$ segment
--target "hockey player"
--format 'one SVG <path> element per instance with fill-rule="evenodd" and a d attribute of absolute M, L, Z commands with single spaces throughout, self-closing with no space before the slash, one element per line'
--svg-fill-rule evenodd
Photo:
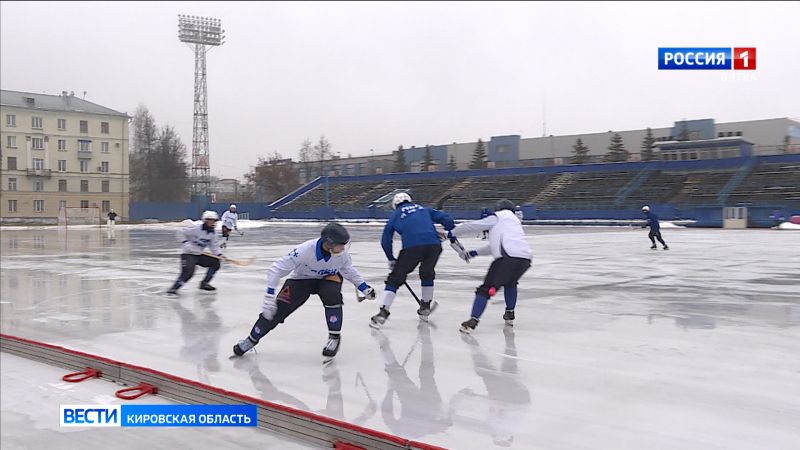
<path fill-rule="evenodd" d="M 650 212 L 649 206 L 643 206 L 642 210 L 645 215 L 647 222 L 642 228 L 650 227 L 650 231 L 648 236 L 652 244 L 650 248 L 656 251 L 657 247 L 655 240 L 657 239 L 663 246 L 664 251 L 669 249 L 669 248 L 663 239 L 660 232 L 660 226 L 658 218 L 654 213 Z"/>
<path fill-rule="evenodd" d="M 524 215 L 520 205 L 516 205 L 514 213 L 519 220 L 522 221 L 524 217 Z"/>
<path fill-rule="evenodd" d="M 226 243 L 223 243 L 223 247 L 225 246 L 229 238 L 230 232 L 234 229 L 238 231 L 238 217 L 235 204 L 231 204 L 228 211 L 224 212 L 222 216 L 222 234 L 224 238 L 225 236 Z"/>
<path fill-rule="evenodd" d="M 107 224 L 108 228 L 113 229 L 115 224 L 116 218 L 118 216 L 114 211 L 114 209 L 110 209 L 109 213 L 107 215 Z"/>
<path fill-rule="evenodd" d="M 352 264 L 350 256 L 345 249 L 351 237 L 345 227 L 337 223 L 329 223 L 322 229 L 320 238 L 308 240 L 295 248 L 270 266 L 267 276 L 267 288 L 262 307 L 262 311 L 248 336 L 232 347 L 234 354 L 239 357 L 251 349 L 269 332 L 305 303 L 312 294 L 318 295 L 324 305 L 329 336 L 322 353 L 324 357 L 331 358 L 336 355 L 339 349 L 343 314 L 342 281 L 346 279 L 358 287 L 365 297 L 374 300 L 376 296 L 374 289 L 367 284 Z M 280 290 L 276 290 L 282 277 L 291 274 Z"/>
<path fill-rule="evenodd" d="M 448 214 L 413 203 L 409 194 L 402 192 L 395 195 L 392 201 L 395 212 L 384 227 L 381 244 L 389 263 L 390 270 L 379 312 L 371 318 L 370 327 L 380 328 L 389 317 L 389 311 L 395 297 L 397 289 L 405 283 L 407 275 L 420 265 L 419 273 L 421 282 L 421 300 L 417 314 L 425 321 L 437 305 L 433 300 L 435 272 L 435 266 L 441 253 L 441 240 L 434 226 L 434 222 L 441 224 L 448 231 L 454 228 L 455 224 Z M 402 236 L 402 248 L 396 260 L 393 253 L 393 238 L 395 231 Z"/>
<path fill-rule="evenodd" d="M 489 208 L 483 208 L 481 212 L 480 218 L 483 219 L 490 216 L 492 213 Z M 482 240 L 486 240 L 488 236 L 488 232 L 489 231 L 485 230 L 482 233 Z"/>
<path fill-rule="evenodd" d="M 219 218 L 216 212 L 207 210 L 201 215 L 202 223 L 183 228 L 179 233 L 182 239 L 181 272 L 178 279 L 166 293 L 176 295 L 178 290 L 193 276 L 196 264 L 209 269 L 200 284 L 200 289 L 213 292 L 217 289 L 209 284 L 215 273 L 220 267 L 220 261 L 224 259 L 217 241 L 215 230 L 216 223 Z M 215 257 L 202 253 L 207 246 Z"/>
<path fill-rule="evenodd" d="M 458 236 L 485 230 L 489 230 L 489 245 L 479 249 L 460 255 L 466 261 L 476 256 L 490 254 L 495 258 L 490 266 L 483 283 L 476 290 L 470 319 L 462 323 L 460 331 L 469 333 L 476 328 L 489 300 L 499 289 L 503 288 L 506 306 L 503 317 L 507 325 L 513 325 L 514 313 L 517 297 L 517 287 L 518 281 L 531 265 L 532 252 L 526 241 L 521 223 L 514 214 L 514 204 L 505 198 L 497 202 L 494 214 L 480 220 L 462 223 L 455 227 L 447 236 L 452 239 Z"/>

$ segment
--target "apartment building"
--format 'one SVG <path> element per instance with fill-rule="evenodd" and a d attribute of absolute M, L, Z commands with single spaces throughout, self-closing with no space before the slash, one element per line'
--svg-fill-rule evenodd
<path fill-rule="evenodd" d="M 5 223 L 14 222 L 55 223 L 62 207 L 98 207 L 103 216 L 112 208 L 125 220 L 128 213 L 129 196 L 128 131 L 129 117 L 125 114 L 85 100 L 65 91 L 60 95 L 52 95 L 0 90 L 0 220 Z"/>

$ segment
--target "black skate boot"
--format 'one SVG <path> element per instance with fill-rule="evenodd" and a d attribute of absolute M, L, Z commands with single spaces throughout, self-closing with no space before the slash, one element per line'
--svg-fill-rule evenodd
<path fill-rule="evenodd" d="M 210 291 L 214 291 L 217 289 L 208 283 L 206 282 L 202 282 L 199 287 L 201 290 Z"/>
<path fill-rule="evenodd" d="M 663 250 L 669 250 L 669 247 L 666 245 L 664 245 L 663 248 Z"/>
<path fill-rule="evenodd" d="M 325 359 L 324 362 L 328 362 L 335 357 L 339 349 L 341 340 L 339 335 L 330 334 L 325 346 L 322 351 L 322 354 Z"/>
<path fill-rule="evenodd" d="M 257 342 L 253 342 L 248 335 L 248 337 L 242 340 L 237 344 L 233 346 L 233 352 L 235 356 L 241 356 L 245 354 L 249 350 L 253 349 Z"/>
<path fill-rule="evenodd" d="M 657 246 L 658 245 L 654 244 L 650 247 L 650 249 L 655 250 L 657 250 Z"/>
<path fill-rule="evenodd" d="M 510 311 L 508 310 L 504 313 L 503 317 L 505 324 L 509 326 L 513 326 L 513 322 L 515 319 L 515 314 L 513 310 Z"/>
<path fill-rule="evenodd" d="M 382 306 L 377 314 L 371 317 L 370 325 L 372 328 L 379 329 L 384 325 L 388 318 L 390 314 L 389 310 Z"/>
<path fill-rule="evenodd" d="M 474 318 L 470 318 L 469 320 L 462 323 L 461 326 L 460 331 L 467 334 L 471 333 L 477 326 L 479 322 L 479 320 Z"/>
<path fill-rule="evenodd" d="M 177 288 L 173 287 L 166 291 L 166 294 L 173 296 L 177 296 L 178 294 Z"/>
<path fill-rule="evenodd" d="M 438 303 L 432 300 L 430 301 L 421 301 L 420 306 L 417 312 L 420 319 L 424 321 L 428 321 L 428 318 L 437 307 Z"/>

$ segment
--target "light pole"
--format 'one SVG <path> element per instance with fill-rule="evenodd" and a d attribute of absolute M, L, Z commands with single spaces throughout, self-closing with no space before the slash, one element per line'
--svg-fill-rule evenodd
<path fill-rule="evenodd" d="M 210 168 L 208 141 L 208 117 L 206 71 L 206 54 L 210 47 L 222 45 L 225 38 L 220 19 L 183 15 L 179 15 L 179 40 L 188 44 L 193 48 L 195 55 L 194 108 L 192 157 L 192 194 L 197 195 L 201 194 L 208 195 Z"/>

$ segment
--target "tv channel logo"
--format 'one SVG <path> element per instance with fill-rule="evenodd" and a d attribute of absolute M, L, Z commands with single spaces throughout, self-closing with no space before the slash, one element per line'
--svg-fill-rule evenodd
<path fill-rule="evenodd" d="M 60 427 L 121 427 L 121 405 L 60 405 Z"/>
<path fill-rule="evenodd" d="M 738 47 L 734 48 L 726 47 L 689 48 L 679 47 L 659 47 L 658 52 L 658 70 L 756 70 L 756 47 Z"/>

